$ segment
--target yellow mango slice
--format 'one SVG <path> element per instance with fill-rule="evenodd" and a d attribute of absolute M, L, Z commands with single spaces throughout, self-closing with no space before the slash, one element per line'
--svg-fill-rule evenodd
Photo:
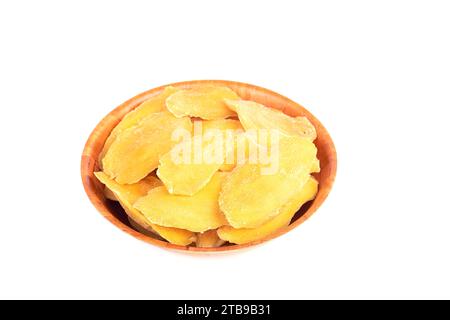
<path fill-rule="evenodd" d="M 158 167 L 159 160 L 161 156 L 169 151 L 176 142 L 172 138 L 173 131 L 182 129 L 191 132 L 192 128 L 192 124 L 190 118 L 177 118 L 168 112 L 164 112 L 153 113 L 149 115 L 136 125 L 123 131 L 111 145 L 103 160 L 103 164 L 104 172 L 121 184 L 129 184 L 136 183 Z"/>
<path fill-rule="evenodd" d="M 227 130 L 231 130 L 236 131 L 243 130 L 243 128 L 240 122 L 240 121 L 233 119 L 218 119 L 216 120 L 208 120 L 202 121 L 203 132 L 207 132 L 209 130 L 213 130 L 217 129 L 223 131 Z"/>
<path fill-rule="evenodd" d="M 225 160 L 223 165 L 219 169 L 220 171 L 229 172 L 233 170 L 236 166 L 243 163 L 248 160 L 251 141 L 249 141 L 247 134 L 244 132 L 235 134 L 232 138 L 232 144 L 226 146 L 227 151 Z M 228 140 L 231 136 L 227 136 Z"/>
<path fill-rule="evenodd" d="M 205 163 L 201 157 L 196 161 L 194 152 L 199 152 L 201 156 L 209 157 L 208 152 L 195 151 L 193 145 L 197 144 L 202 145 L 202 149 L 208 147 L 209 142 L 204 142 L 201 136 L 195 136 L 192 141 L 189 141 L 176 147 L 185 148 L 191 150 L 191 155 L 181 163 L 175 162 L 171 151 L 161 157 L 159 166 L 157 172 L 157 174 L 166 187 L 169 193 L 179 195 L 193 195 L 203 188 L 211 179 L 214 174 L 218 171 L 224 160 L 223 156 L 215 160 L 213 158 L 211 163 Z M 181 158 L 177 161 L 183 161 Z"/>
<path fill-rule="evenodd" d="M 124 116 L 124 117 L 119 123 L 112 131 L 107 139 L 105 143 L 102 151 L 99 157 L 99 163 L 102 164 L 102 160 L 104 156 L 109 149 L 111 145 L 116 139 L 123 131 L 136 125 L 143 119 L 150 114 L 166 110 L 165 103 L 166 98 L 177 91 L 179 89 L 169 86 L 164 88 L 163 92 L 155 96 L 150 98 L 142 103 L 136 108 Z"/>
<path fill-rule="evenodd" d="M 137 210 L 132 208 L 126 207 L 121 203 L 130 220 L 134 222 L 134 224 L 130 223 L 136 230 L 146 235 L 155 235 L 160 238 L 164 239 L 173 244 L 184 246 L 188 245 L 196 241 L 196 237 L 195 233 L 185 230 L 177 228 L 164 227 L 156 225 L 151 223 Z M 134 219 L 130 218 L 133 217 Z"/>
<path fill-rule="evenodd" d="M 163 227 L 153 224 L 145 218 L 142 214 L 132 206 L 138 199 L 146 195 L 149 191 L 163 184 L 155 176 L 149 176 L 135 184 L 122 185 L 111 179 L 109 176 L 102 172 L 95 172 L 95 176 L 113 192 L 129 217 L 141 227 L 150 232 L 155 232 L 168 241 L 174 244 L 181 245 L 188 245 L 196 240 L 195 234 L 181 229 Z"/>
<path fill-rule="evenodd" d="M 105 185 L 105 189 L 109 189 L 113 194 L 117 201 L 121 200 L 121 201 L 126 203 L 127 206 L 131 206 L 136 200 L 143 196 L 147 194 L 149 190 L 162 185 L 162 183 L 156 176 L 150 175 L 139 181 L 138 183 L 126 185 L 121 185 L 116 182 L 103 172 L 94 172 L 97 179 Z"/>
<path fill-rule="evenodd" d="M 226 106 L 223 99 L 239 99 L 238 95 L 233 91 L 227 87 L 221 86 L 207 85 L 185 90 L 181 90 L 169 96 L 166 100 L 166 108 L 177 117 L 182 117 L 187 116 L 198 117 L 207 120 L 220 119 L 229 117 L 236 114 Z"/>
<path fill-rule="evenodd" d="M 290 136 L 292 135 L 306 138 L 312 141 L 316 139 L 316 131 L 314 127 L 306 117 L 291 117 L 278 110 L 264 106 L 264 105 L 252 101 L 242 100 L 230 100 L 228 99 L 224 101 L 229 108 L 236 111 L 242 125 L 246 130 L 253 129 L 274 129 L 279 130 L 282 134 Z"/>
<path fill-rule="evenodd" d="M 236 130 L 243 130 L 238 120 L 222 119 L 221 120 L 199 121 L 194 121 L 194 137 L 188 137 L 189 139 L 179 144 L 161 158 L 157 173 L 158 177 L 162 180 L 170 194 L 185 195 L 192 195 L 199 191 L 209 182 L 211 178 L 223 165 L 226 156 L 227 148 L 226 133 L 232 134 L 232 140 L 235 139 Z M 179 153 L 180 151 L 189 153 L 187 157 L 183 158 Z M 233 144 L 234 140 L 229 143 Z"/>
<path fill-rule="evenodd" d="M 173 244 L 181 245 L 186 246 L 196 241 L 196 234 L 187 230 L 177 228 L 165 227 L 154 224 L 151 225 L 154 231 L 169 242 Z"/>
<path fill-rule="evenodd" d="M 224 180 L 219 198 L 219 204 L 230 225 L 235 228 L 254 228 L 258 227 L 280 213 L 280 208 L 290 199 L 294 196 L 296 191 L 308 181 L 311 167 L 316 156 L 317 150 L 315 146 L 310 140 L 296 136 L 280 136 L 278 158 L 278 166 L 272 165 L 279 170 L 269 174 L 263 170 L 263 165 L 258 163 L 254 164 L 248 162 L 235 168 Z"/>
<path fill-rule="evenodd" d="M 321 171 L 320 163 L 319 159 L 315 158 L 317 159 L 314 159 L 311 170 L 309 170 L 313 173 L 317 173 Z"/>
<path fill-rule="evenodd" d="M 217 172 L 206 186 L 194 195 L 192 196 L 173 195 L 168 192 L 165 187 L 158 187 L 153 189 L 145 196 L 139 199 L 133 206 L 138 210 L 151 222 L 160 226 L 180 228 L 194 232 L 203 232 L 211 229 L 215 229 L 228 223 L 221 212 L 217 201 L 222 182 L 227 174 L 225 173 Z"/>
<path fill-rule="evenodd" d="M 318 183 L 315 179 L 311 177 L 304 186 L 297 191 L 293 198 L 283 205 L 279 214 L 272 219 L 266 222 L 260 226 L 252 229 L 246 228 L 237 229 L 230 226 L 224 226 L 218 229 L 217 233 L 220 238 L 226 241 L 237 244 L 243 244 L 264 239 L 280 229 L 288 226 L 291 220 L 303 204 L 313 199 L 317 193 L 318 187 Z"/>
<path fill-rule="evenodd" d="M 226 242 L 220 238 L 219 237 L 217 233 L 217 230 L 210 230 L 203 233 L 199 233 L 197 234 L 196 245 L 197 247 L 208 248 L 220 247 L 221 246 Z"/>
<path fill-rule="evenodd" d="M 237 163 L 237 146 L 238 142 L 237 140 L 239 135 L 242 134 L 244 129 L 241 124 L 240 121 L 232 119 L 221 119 L 215 120 L 203 121 L 203 131 L 208 133 L 208 130 L 220 130 L 223 132 L 224 142 L 224 155 L 225 153 L 224 163 L 220 166 L 219 171 L 229 171 L 233 170 Z"/>

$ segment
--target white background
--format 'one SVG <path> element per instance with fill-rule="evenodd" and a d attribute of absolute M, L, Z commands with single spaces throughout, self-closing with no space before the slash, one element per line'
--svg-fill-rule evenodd
<path fill-rule="evenodd" d="M 450 9 L 448 1 L 282 1 L 193 1 L 2 1 L 0 5 L 0 70 L 1 149 L 0 298 L 155 298 L 159 299 L 244 298 L 450 298 L 450 222 L 449 169 L 450 155 L 448 150 L 450 94 Z M 226 79 L 252 83 L 272 89 L 304 105 L 326 125 L 335 141 L 339 159 L 337 180 L 329 198 L 312 218 L 291 233 L 252 250 L 221 256 L 193 256 L 162 250 L 132 238 L 109 223 L 96 211 L 85 195 L 79 174 L 80 156 L 88 135 L 102 117 L 119 104 L 138 93 L 163 84 L 192 79 Z"/>

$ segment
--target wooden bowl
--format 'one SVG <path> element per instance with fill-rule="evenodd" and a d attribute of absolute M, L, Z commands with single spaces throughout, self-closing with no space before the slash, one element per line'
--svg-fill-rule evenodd
<path fill-rule="evenodd" d="M 217 248 L 199 248 L 191 246 L 179 246 L 142 234 L 131 227 L 125 213 L 118 203 L 105 199 L 103 192 L 103 186 L 95 177 L 93 173 L 99 170 L 98 163 L 98 157 L 108 136 L 112 130 L 126 114 L 151 97 L 160 93 L 165 86 L 155 88 L 140 94 L 123 103 L 111 112 L 95 127 L 86 144 L 82 155 L 81 166 L 82 181 L 88 197 L 100 213 L 117 227 L 138 239 L 160 247 L 195 252 L 224 252 L 251 247 L 277 237 L 297 227 L 313 214 L 320 206 L 326 198 L 330 191 L 334 181 L 336 173 L 337 160 L 335 148 L 332 140 L 326 129 L 310 112 L 300 105 L 281 95 L 264 88 L 248 84 L 230 81 L 216 80 L 200 80 L 175 83 L 170 85 L 175 87 L 188 88 L 206 84 L 211 84 L 228 86 L 244 99 L 256 101 L 269 107 L 278 109 L 291 116 L 306 116 L 315 126 L 317 133 L 316 145 L 318 149 L 318 155 L 321 165 L 321 172 L 314 175 L 319 182 L 319 189 L 316 198 L 303 206 L 297 213 L 288 227 L 280 230 L 265 239 L 241 245 L 227 245 Z"/>

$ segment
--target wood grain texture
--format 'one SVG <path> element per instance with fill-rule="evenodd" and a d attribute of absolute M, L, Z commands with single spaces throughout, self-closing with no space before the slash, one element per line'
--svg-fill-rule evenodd
<path fill-rule="evenodd" d="M 252 100 L 272 108 L 278 109 L 291 116 L 306 116 L 315 126 L 317 133 L 317 138 L 314 142 L 318 149 L 318 155 L 321 165 L 321 172 L 314 175 L 319 182 L 319 190 L 315 199 L 304 207 L 297 213 L 292 222 L 288 227 L 278 231 L 265 239 L 242 245 L 229 245 L 216 248 L 200 248 L 189 246 L 181 246 L 162 241 L 143 234 L 132 228 L 124 217 L 120 207 L 105 198 L 102 185 L 95 177 L 93 173 L 98 170 L 98 157 L 108 136 L 112 130 L 126 114 L 151 97 L 162 92 L 163 88 L 167 85 L 152 89 L 138 95 L 123 103 L 107 115 L 95 128 L 86 142 L 81 161 L 81 175 L 84 188 L 89 198 L 96 208 L 103 216 L 120 229 L 138 239 L 164 248 L 203 253 L 214 252 L 227 252 L 257 245 L 277 237 L 289 231 L 298 226 L 311 216 L 322 204 L 330 192 L 336 175 L 337 161 L 336 151 L 332 139 L 325 128 L 307 109 L 287 98 L 270 90 L 249 84 L 222 80 L 198 80 L 168 84 L 172 86 L 182 88 L 190 88 L 207 84 L 211 84 L 228 86 L 240 95 L 243 99 Z"/>

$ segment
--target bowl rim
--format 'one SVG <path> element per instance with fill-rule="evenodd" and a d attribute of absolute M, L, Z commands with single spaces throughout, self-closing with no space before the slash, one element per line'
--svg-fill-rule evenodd
<path fill-rule="evenodd" d="M 97 124 L 91 133 L 84 147 L 81 159 L 81 176 L 84 189 L 88 197 L 96 209 L 110 222 L 123 231 L 140 240 L 163 248 L 195 253 L 211 253 L 230 252 L 256 246 L 281 236 L 297 227 L 309 218 L 322 204 L 328 196 L 331 190 L 335 180 L 337 169 L 337 156 L 334 143 L 329 133 L 319 120 L 306 108 L 290 99 L 274 91 L 255 85 L 247 83 L 227 80 L 192 80 L 186 81 L 176 82 L 164 85 L 145 91 L 131 98 L 112 110 Z M 141 103 L 151 97 L 159 93 L 167 86 L 182 87 L 187 87 L 203 84 L 210 84 L 239 87 L 245 87 L 266 95 L 280 99 L 291 105 L 301 109 L 308 119 L 314 123 L 317 131 L 320 130 L 322 138 L 326 140 L 328 149 L 330 171 L 327 180 L 326 188 L 322 192 L 322 197 L 314 199 L 312 204 L 302 216 L 285 228 L 281 228 L 272 234 L 262 239 L 244 244 L 232 244 L 228 246 L 223 246 L 215 248 L 203 248 L 192 246 L 184 246 L 173 244 L 147 236 L 137 231 L 120 221 L 109 209 L 98 196 L 94 189 L 95 187 L 91 181 L 97 159 L 93 158 L 92 153 L 96 145 L 99 134 L 107 124 L 114 120 L 115 125 L 111 126 L 111 130 L 119 123 L 123 116 L 135 108 Z"/>

